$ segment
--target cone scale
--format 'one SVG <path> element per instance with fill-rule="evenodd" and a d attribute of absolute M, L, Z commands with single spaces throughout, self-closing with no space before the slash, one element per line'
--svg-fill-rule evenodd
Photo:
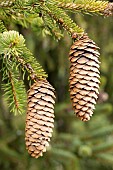
<path fill-rule="evenodd" d="M 78 39 L 77 38 L 73 36 L 74 41 L 73 45 L 72 45 L 69 53 L 70 67 L 70 76 L 69 80 L 70 96 L 75 114 L 83 121 L 88 121 L 93 114 L 93 111 L 95 108 L 96 101 L 98 97 L 98 92 L 100 80 L 99 63 L 100 65 L 99 59 L 98 59 L 100 54 L 99 53 L 98 51 L 99 47 L 85 34 Z"/>
<path fill-rule="evenodd" d="M 52 135 L 54 124 L 54 113 L 55 95 L 55 91 L 53 87 L 45 80 L 40 80 L 32 85 L 28 92 L 28 103 L 26 121 L 25 133 L 26 149 L 27 149 L 29 154 L 33 157 L 38 158 L 38 157 L 43 155 L 43 152 L 46 152 L 46 149 L 49 145 L 50 139 Z"/>

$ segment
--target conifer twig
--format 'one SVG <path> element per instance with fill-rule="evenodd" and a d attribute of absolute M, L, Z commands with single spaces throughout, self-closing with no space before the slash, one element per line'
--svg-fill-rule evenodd
<path fill-rule="evenodd" d="M 91 13 L 97 13 L 101 14 L 107 6 L 108 2 L 102 1 L 97 1 L 91 0 L 93 1 L 85 1 L 78 3 L 74 2 L 76 3 L 71 2 L 65 3 L 67 2 L 56 2 L 59 7 L 65 10 L 65 9 L 70 11 L 72 12 L 76 12 Z"/>
<path fill-rule="evenodd" d="M 53 18 L 54 18 L 54 20 L 60 24 L 66 31 L 67 29 L 67 33 L 68 31 L 71 35 L 75 32 L 78 34 L 83 34 L 84 32 L 83 28 L 79 27 L 65 12 L 64 10 L 59 8 L 55 5 L 52 5 L 48 3 L 47 6 L 47 8 L 45 8 L 46 12 Z"/>
<path fill-rule="evenodd" d="M 12 76 L 12 74 L 10 70 L 9 72 L 9 78 L 11 83 L 13 96 L 14 101 L 16 109 L 19 110 L 19 105 L 17 97 L 15 88 L 14 83 Z"/>
<path fill-rule="evenodd" d="M 0 19 L 0 33 L 5 32 L 3 31 L 7 31 L 7 30 L 4 25 L 2 21 Z"/>
<path fill-rule="evenodd" d="M 2 2 L 0 2 L 0 7 L 11 7 L 13 4 L 15 0 L 2 0 Z"/>

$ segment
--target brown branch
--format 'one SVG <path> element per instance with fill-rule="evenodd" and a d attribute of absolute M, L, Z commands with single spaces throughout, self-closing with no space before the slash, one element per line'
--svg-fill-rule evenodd
<path fill-rule="evenodd" d="M 15 105 L 17 109 L 18 111 L 19 109 L 19 105 L 16 95 L 15 87 L 14 86 L 14 82 L 12 76 L 12 74 L 9 70 L 9 77 L 11 82 L 13 95 L 14 97 Z"/>
<path fill-rule="evenodd" d="M 18 57 L 17 55 L 16 57 L 17 61 L 21 64 L 22 67 L 26 69 L 29 73 L 32 80 L 36 80 L 37 78 L 37 76 L 30 63 L 26 63 L 23 59 Z"/>

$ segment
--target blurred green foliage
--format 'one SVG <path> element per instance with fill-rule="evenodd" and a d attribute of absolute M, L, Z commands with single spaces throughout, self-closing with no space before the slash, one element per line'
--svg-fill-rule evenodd
<path fill-rule="evenodd" d="M 101 66 L 100 70 L 101 72 L 101 86 L 100 93 L 97 106 L 95 112 L 93 116 L 89 122 L 82 122 L 76 118 L 73 112 L 72 107 L 70 101 L 68 89 L 69 68 L 68 55 L 69 49 L 71 45 L 71 39 L 65 32 L 65 37 L 59 41 L 54 40 L 51 36 L 44 37 L 42 32 L 35 28 L 33 30 L 23 28 L 19 25 L 10 24 L 10 29 L 16 29 L 25 36 L 26 40 L 27 46 L 34 54 L 45 70 L 48 74 L 48 79 L 51 84 L 55 87 L 57 96 L 57 103 L 55 109 L 55 126 L 53 135 L 50 146 L 44 156 L 40 158 L 36 159 L 30 157 L 27 152 L 25 148 L 24 133 L 25 123 L 25 119 L 26 115 L 21 115 L 15 116 L 8 111 L 7 103 L 5 103 L 2 90 L 0 86 L 0 170 L 42 170 L 46 169 L 51 170 L 102 170 L 112 170 L 113 168 L 113 107 L 113 60 L 113 25 L 112 18 L 105 18 L 98 16 L 86 16 L 78 14 L 74 15 L 73 13 L 72 17 L 81 27 L 85 29 L 91 39 L 92 39 L 99 45 L 100 49 L 101 57 L 100 56 Z M 0 82 L 1 80 L 1 74 L 0 76 Z"/>

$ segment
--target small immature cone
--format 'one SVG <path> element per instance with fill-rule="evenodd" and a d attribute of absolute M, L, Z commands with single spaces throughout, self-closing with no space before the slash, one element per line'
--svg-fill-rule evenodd
<path fill-rule="evenodd" d="M 38 157 L 43 155 L 43 152 L 46 152 L 46 147 L 49 146 L 50 139 L 52 135 L 54 124 L 54 113 L 55 95 L 55 91 L 53 87 L 46 81 L 48 80 L 42 80 L 38 81 L 32 85 L 28 92 L 28 104 L 26 122 L 25 135 L 26 147 L 29 153 L 32 157 L 38 158 Z"/>
<path fill-rule="evenodd" d="M 96 104 L 96 101 L 98 97 L 98 92 L 100 80 L 99 82 L 100 75 L 99 68 L 99 63 L 100 63 L 98 59 L 100 54 L 99 54 L 97 45 L 85 34 L 77 40 L 76 41 L 76 37 L 73 36 L 73 37 L 75 41 L 71 47 L 69 55 L 70 65 L 70 74 L 69 83 L 70 91 L 70 95 L 72 102 L 73 107 L 76 114 L 82 121 L 88 121 L 92 115 L 95 108 L 94 104 Z"/>

